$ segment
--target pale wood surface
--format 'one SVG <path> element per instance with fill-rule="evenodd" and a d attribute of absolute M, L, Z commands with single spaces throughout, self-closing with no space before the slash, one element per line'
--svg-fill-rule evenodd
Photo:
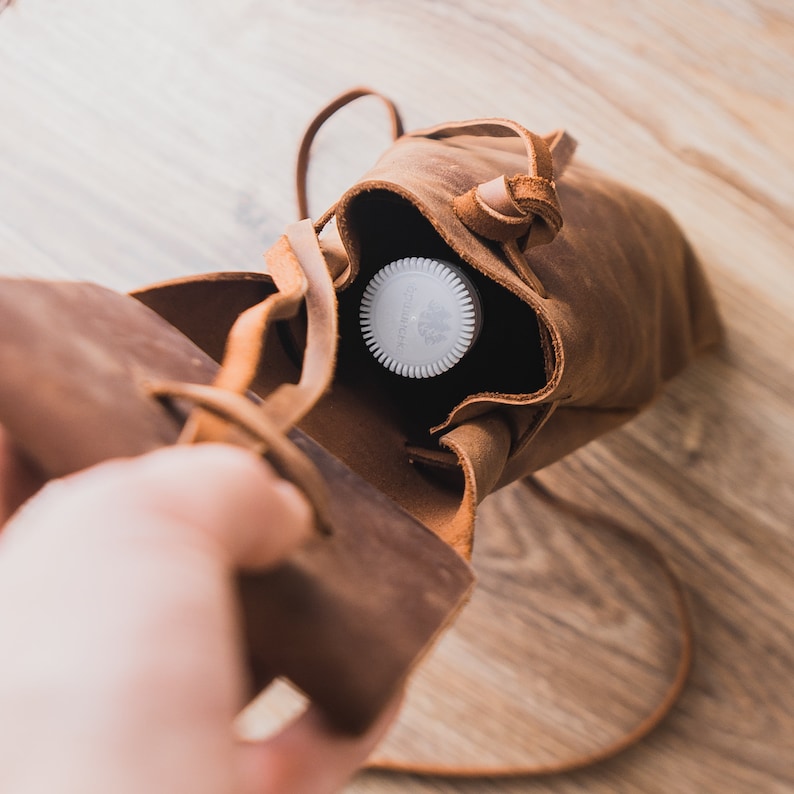
<path fill-rule="evenodd" d="M 298 136 L 314 111 L 333 95 L 357 83 L 370 84 L 397 100 L 410 127 L 485 115 L 509 116 L 542 133 L 564 125 L 580 140 L 580 157 L 659 199 L 678 218 L 704 260 L 726 321 L 726 345 L 678 378 L 649 413 L 544 472 L 542 479 L 558 492 L 617 517 L 652 538 L 674 562 L 690 593 L 699 644 L 692 681 L 670 718 L 641 744 L 609 762 L 574 773 L 537 779 L 463 781 L 366 772 L 350 785 L 349 792 L 786 792 L 794 790 L 794 409 L 792 405 L 794 329 L 794 6 L 784 0 L 689 0 L 685 2 L 512 2 L 501 0 L 276 2 L 184 0 L 21 1 L 0 19 L 0 273 L 90 279 L 120 289 L 198 271 L 260 268 L 260 254 L 294 216 L 292 166 Z M 418 685 L 408 707 L 411 725 L 398 726 L 386 750 L 479 761 L 516 756 L 541 761 L 591 747 L 632 722 L 663 688 L 675 655 L 675 630 L 657 569 L 619 539 L 548 510 L 518 484 L 494 496 L 483 506 L 476 563 L 483 577 L 477 604 L 438 650 L 450 670 L 446 687 Z M 364 101 L 319 138 L 311 184 L 315 211 L 322 210 L 388 143 L 383 110 Z"/>

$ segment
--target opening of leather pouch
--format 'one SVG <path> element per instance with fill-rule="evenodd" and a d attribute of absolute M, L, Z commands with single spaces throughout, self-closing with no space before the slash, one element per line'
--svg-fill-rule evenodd
<path fill-rule="evenodd" d="M 403 435 L 411 442 L 422 443 L 431 427 L 440 424 L 461 401 L 474 394 L 529 394 L 544 387 L 546 376 L 537 317 L 526 303 L 464 262 L 445 242 L 427 219 L 407 200 L 382 189 L 359 196 L 350 208 L 360 256 L 360 272 L 352 285 L 339 295 L 340 339 L 337 381 L 355 385 L 382 406 L 388 406 Z M 423 257 L 441 260 L 459 268 L 473 284 L 481 303 L 481 331 L 472 346 L 459 362 L 446 371 L 433 377 L 413 378 L 393 373 L 376 361 L 363 339 L 359 316 L 363 293 L 375 273 L 388 264 L 406 257 Z"/>

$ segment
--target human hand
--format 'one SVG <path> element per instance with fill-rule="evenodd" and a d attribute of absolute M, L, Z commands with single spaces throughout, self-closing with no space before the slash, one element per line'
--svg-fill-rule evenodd
<path fill-rule="evenodd" d="M 233 578 L 236 569 L 272 566 L 311 535 L 311 511 L 300 493 L 250 453 L 222 445 L 167 448 L 138 458 L 109 462 L 47 485 L 7 521 L 0 544 L 0 792 L 62 794 L 129 793 L 318 794 L 337 791 L 364 760 L 393 719 L 398 705 L 393 704 L 365 737 L 353 739 L 335 734 L 312 706 L 280 734 L 263 743 L 245 744 L 236 738 L 231 724 L 244 702 L 245 678 Z M 0 429 L 0 525 L 42 483 L 12 450 Z"/>

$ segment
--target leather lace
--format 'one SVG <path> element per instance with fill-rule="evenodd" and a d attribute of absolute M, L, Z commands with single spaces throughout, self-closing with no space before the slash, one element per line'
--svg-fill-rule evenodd
<path fill-rule="evenodd" d="M 335 366 L 337 338 L 337 316 L 335 292 L 312 224 L 307 220 L 292 225 L 267 254 L 267 266 L 277 291 L 239 315 L 229 333 L 220 369 L 211 387 L 165 382 L 149 384 L 150 393 L 158 397 L 187 400 L 196 406 L 185 424 L 180 439 L 181 444 L 216 441 L 246 446 L 267 457 L 280 473 L 300 486 L 313 506 L 319 527 L 329 529 L 325 483 L 312 462 L 285 436 L 314 405 L 331 383 Z M 276 321 L 293 318 L 304 305 L 307 317 L 307 334 L 300 379 L 297 384 L 283 383 L 264 399 L 255 399 L 249 391 L 261 365 L 268 331 Z"/>
<path fill-rule="evenodd" d="M 298 152 L 296 168 L 296 192 L 299 218 L 309 218 L 307 182 L 311 147 L 319 130 L 331 116 L 344 107 L 359 98 L 370 96 L 376 97 L 386 106 L 391 122 L 393 139 L 395 140 L 403 135 L 404 129 L 401 116 L 395 104 L 388 98 L 376 91 L 365 87 L 357 87 L 346 92 L 335 98 L 318 113 L 310 123 L 303 135 Z"/>

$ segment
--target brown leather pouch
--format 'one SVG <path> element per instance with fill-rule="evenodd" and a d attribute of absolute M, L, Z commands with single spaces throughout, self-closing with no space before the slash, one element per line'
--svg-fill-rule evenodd
<path fill-rule="evenodd" d="M 25 306 L 22 315 L 0 327 L 4 366 L 52 385 L 72 384 L 53 413 L 49 396 L 20 407 L 21 382 L 16 375 L 0 397 L 0 418 L 52 477 L 115 454 L 135 454 L 164 442 L 216 440 L 245 444 L 262 452 L 307 492 L 329 534 L 279 571 L 242 583 L 252 662 L 258 684 L 286 674 L 347 731 L 365 727 L 454 615 L 469 591 L 475 509 L 496 488 L 535 471 L 633 417 L 656 396 L 664 383 L 720 336 L 716 311 L 697 260 L 671 217 L 654 202 L 572 161 L 574 143 L 562 132 L 540 138 L 513 121 L 488 118 L 404 134 L 391 102 L 396 141 L 373 168 L 315 223 L 296 223 L 267 254 L 268 274 L 222 273 L 172 281 L 135 292 L 136 301 L 93 288 L 25 283 L 4 286 L 8 309 Z M 364 288 L 377 270 L 395 259 L 420 256 L 442 259 L 467 272 L 482 298 L 482 331 L 470 353 L 444 377 L 402 380 L 383 370 L 362 341 L 358 318 Z M 301 215 L 306 215 L 304 183 L 311 141 L 320 124 L 345 103 L 371 92 L 361 88 L 339 98 L 320 114 L 304 139 L 299 160 Z M 47 363 L 20 365 L 33 340 Z M 96 447 L 84 430 L 93 424 L 102 440 Z M 91 394 L 92 410 L 73 412 Z M 46 429 L 32 419 L 49 412 Z M 87 454 L 61 454 L 71 445 Z"/>
<path fill-rule="evenodd" d="M 299 423 L 303 430 L 468 558 L 472 549 L 475 506 L 491 491 L 552 463 L 583 444 L 631 419 L 657 396 L 664 383 L 720 337 L 720 323 L 700 265 L 671 215 L 651 200 L 572 160 L 575 143 L 562 131 L 541 138 L 509 119 L 488 119 L 449 124 L 405 134 L 394 106 L 387 99 L 397 140 L 374 167 L 314 224 L 338 294 L 339 349 L 332 387 Z M 362 342 L 358 322 L 362 291 L 375 272 L 389 261 L 411 256 L 438 257 L 468 270 L 483 295 L 484 317 L 478 357 L 426 382 L 384 375 Z M 259 300 L 266 283 L 246 274 L 216 274 L 161 284 L 134 294 L 217 358 L 237 312 Z M 267 365 L 256 377 L 254 390 L 263 395 L 297 376 L 294 327 L 263 354 Z M 373 92 L 359 88 L 335 100 L 317 116 L 304 139 L 298 158 L 300 215 L 307 215 L 305 180 L 310 145 L 319 125 L 346 103 Z M 284 256 L 283 241 L 267 254 L 271 265 Z"/>

